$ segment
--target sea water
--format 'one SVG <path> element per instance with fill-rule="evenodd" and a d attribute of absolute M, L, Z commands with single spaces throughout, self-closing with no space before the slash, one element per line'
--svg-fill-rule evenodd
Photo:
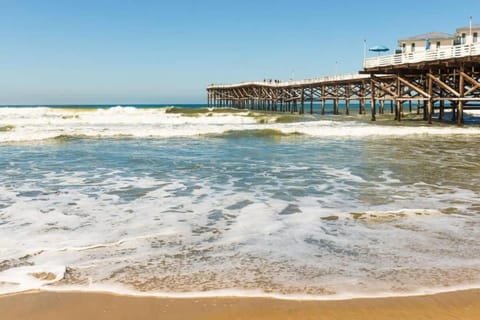
<path fill-rule="evenodd" d="M 373 124 L 367 116 L 335 116 L 274 114 L 200 108 L 162 107 L 4 107 L 0 110 L 0 294 L 33 289 L 54 290 L 103 290 L 151 295 L 189 296 L 204 295 L 247 295 L 284 297 L 327 298 L 359 296 L 401 295 L 480 286 L 480 180 L 480 128 L 475 123 L 460 127 L 449 124 L 429 124 L 414 119 L 399 125 L 386 115 Z"/>

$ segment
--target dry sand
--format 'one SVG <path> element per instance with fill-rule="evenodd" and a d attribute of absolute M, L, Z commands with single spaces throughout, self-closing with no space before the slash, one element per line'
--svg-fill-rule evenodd
<path fill-rule="evenodd" d="M 19 294 L 0 296 L 0 320 L 20 320 L 67 319 L 72 320 L 109 319 L 208 319 L 212 320 L 227 319 L 333 319 L 366 319 L 370 320 L 383 319 L 463 319 L 480 319 L 480 290 L 468 290 L 427 296 L 367 299 L 359 299 L 340 301 L 297 301 L 254 298 L 196 298 L 182 299 L 122 296 L 105 293 L 58 292 L 32 292 Z"/>

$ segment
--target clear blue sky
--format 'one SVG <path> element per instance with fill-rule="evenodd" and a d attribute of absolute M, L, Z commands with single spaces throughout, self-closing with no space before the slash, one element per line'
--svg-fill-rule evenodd
<path fill-rule="evenodd" d="M 193 0 L 148 1 L 144 0 L 0 0 L 0 104 L 175 103 L 205 102 L 205 87 L 210 83 L 224 83 L 266 78 L 281 79 L 314 77 L 335 73 L 335 65 L 338 60 L 338 73 L 353 73 L 360 69 L 363 57 L 363 38 L 367 39 L 368 45 L 383 44 L 393 49 L 398 38 L 433 31 L 454 32 L 456 27 L 468 25 L 468 16 L 473 15 L 475 23 L 480 23 L 480 0 L 446 1 L 377 1 L 343 0 L 329 1 L 309 0 L 243 1 Z"/>

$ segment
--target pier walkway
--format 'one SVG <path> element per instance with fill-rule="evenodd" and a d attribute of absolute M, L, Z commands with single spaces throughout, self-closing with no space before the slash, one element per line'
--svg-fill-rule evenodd
<path fill-rule="evenodd" d="M 381 114 L 385 112 L 385 104 L 390 102 L 390 109 L 398 121 L 402 121 L 405 105 L 412 111 L 412 103 L 417 104 L 417 110 L 423 110 L 424 120 L 432 123 L 435 111 L 439 120 L 444 119 L 446 108 L 451 110 L 451 120 L 463 124 L 463 110 L 480 106 L 480 43 L 454 46 L 440 49 L 434 49 L 411 53 L 382 56 L 365 59 L 363 70 L 353 75 L 333 76 L 295 81 L 256 81 L 231 84 L 210 85 L 207 89 L 208 105 L 215 107 L 228 107 L 244 109 L 283 112 L 313 113 L 313 105 L 319 102 L 322 115 L 328 102 L 332 102 L 334 114 L 339 114 L 339 102 L 344 102 L 346 115 L 350 114 L 350 102 L 359 101 L 359 114 L 366 114 L 367 105 L 371 111 L 371 120 L 376 120 L 377 110 Z"/>

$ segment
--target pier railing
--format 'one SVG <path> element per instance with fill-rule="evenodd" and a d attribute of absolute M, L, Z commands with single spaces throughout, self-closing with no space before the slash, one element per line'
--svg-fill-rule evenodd
<path fill-rule="evenodd" d="M 309 84 L 328 83 L 326 82 L 342 81 L 364 79 L 371 77 L 369 75 L 357 74 L 349 74 L 347 75 L 343 75 L 329 76 L 307 79 L 301 80 L 277 81 L 273 80 L 257 81 L 250 81 L 233 84 L 213 84 L 207 87 L 210 89 L 224 89 L 240 87 L 249 86 L 255 86 L 282 87 L 287 87 L 304 86 Z"/>
<path fill-rule="evenodd" d="M 478 43 L 470 44 L 447 47 L 447 48 L 432 49 L 428 50 L 411 53 L 405 53 L 367 58 L 364 62 L 364 68 L 366 69 L 380 67 L 392 66 L 405 64 L 418 63 L 426 61 L 444 60 L 449 59 L 480 55 L 480 42 Z"/>

